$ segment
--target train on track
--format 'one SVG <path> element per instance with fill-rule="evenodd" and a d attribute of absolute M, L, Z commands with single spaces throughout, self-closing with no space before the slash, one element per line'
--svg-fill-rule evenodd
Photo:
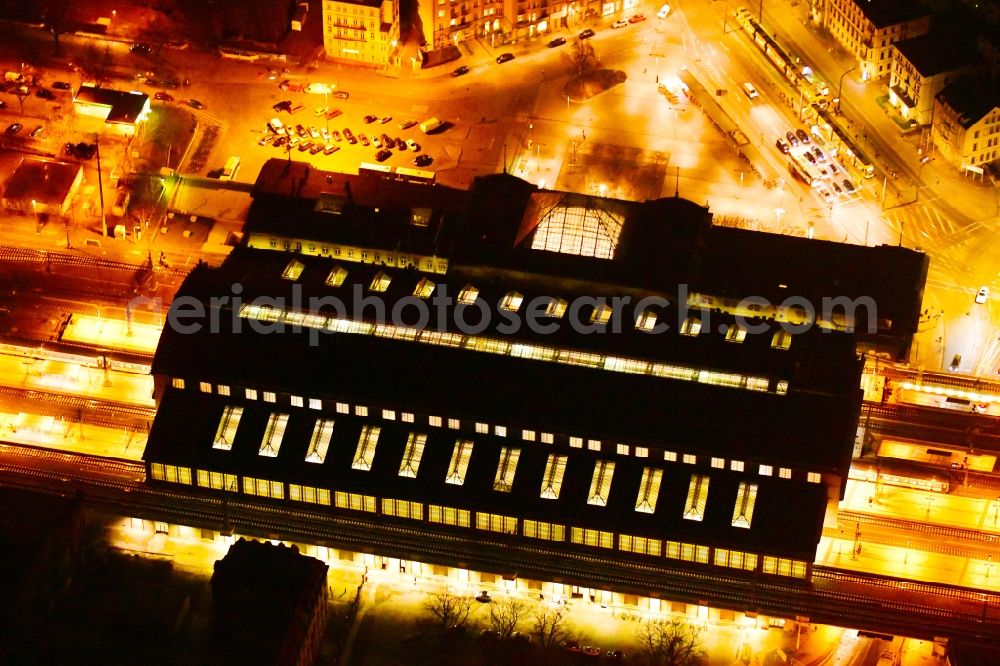
<path fill-rule="evenodd" d="M 873 462 L 862 462 L 856 461 L 852 464 L 849 474 L 850 479 L 946 494 L 950 491 L 951 481 L 951 469 L 932 466 L 899 459 L 881 458 Z"/>

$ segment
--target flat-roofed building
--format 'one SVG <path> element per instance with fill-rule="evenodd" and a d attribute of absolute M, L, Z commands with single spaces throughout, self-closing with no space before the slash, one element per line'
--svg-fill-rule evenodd
<path fill-rule="evenodd" d="M 27 157 L 23 158 L 3 187 L 2 203 L 5 210 L 31 215 L 67 215 L 74 199 L 83 181 L 83 170 L 80 164 L 37 158 Z"/>
<path fill-rule="evenodd" d="M 398 57 L 400 31 L 398 3 L 391 0 L 322 0 L 323 40 L 326 58 L 379 67 L 397 63 L 394 59 Z"/>
<path fill-rule="evenodd" d="M 121 133 L 131 134 L 135 131 L 135 127 L 145 121 L 150 112 L 150 101 L 147 94 L 136 91 L 122 91 L 100 87 L 90 83 L 84 83 L 78 90 L 73 99 L 74 109 L 78 115 L 92 117 L 103 121 L 106 126 Z"/>

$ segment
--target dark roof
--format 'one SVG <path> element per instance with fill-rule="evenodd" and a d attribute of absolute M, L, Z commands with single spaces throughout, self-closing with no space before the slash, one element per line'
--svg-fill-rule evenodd
<path fill-rule="evenodd" d="M 149 97 L 145 93 L 137 92 L 129 92 L 97 87 L 86 85 L 82 85 L 75 96 L 74 101 L 110 107 L 106 122 L 113 123 L 134 124 L 149 104 Z"/>
<path fill-rule="evenodd" d="M 960 69 L 977 63 L 979 59 L 974 48 L 962 46 L 971 43 L 956 40 L 953 35 L 940 32 L 928 34 L 896 42 L 894 46 L 916 69 L 921 76 L 928 77 Z"/>
<path fill-rule="evenodd" d="M 994 80 L 987 76 L 975 73 L 969 73 L 952 81 L 942 90 L 938 93 L 937 98 L 940 102 L 947 105 L 956 111 L 959 116 L 959 121 L 965 129 L 979 122 L 1000 105 L 1000 80 Z"/>
<path fill-rule="evenodd" d="M 746 473 L 666 461 L 657 451 L 644 458 L 522 441 L 517 436 L 505 437 L 383 421 L 374 409 L 371 418 L 340 414 L 332 410 L 289 409 L 255 401 L 202 394 L 195 387 L 191 390 L 166 390 L 145 455 L 150 460 L 372 496 L 408 500 L 640 536 L 740 548 L 789 557 L 812 559 L 821 529 L 827 486 L 799 479 L 757 476 L 755 465 L 748 463 Z M 232 450 L 224 451 L 211 447 L 224 409 L 230 403 L 244 407 Z M 664 470 L 654 514 L 634 511 L 644 467 Z M 749 530 L 731 525 L 737 491 L 741 480 L 759 485 Z M 276 458 L 258 455 L 269 415 L 275 411 L 291 414 Z M 586 502 L 597 460 L 613 460 L 615 465 L 606 507 Z M 683 518 L 692 473 L 710 477 L 703 521 Z M 305 462 L 315 423 L 320 418 L 334 420 L 333 435 L 324 463 Z M 541 498 L 544 473 L 550 453 L 569 457 L 558 499 Z M 416 478 L 400 477 L 399 472 L 408 435 L 415 431 L 428 435 Z M 444 482 L 457 439 L 474 441 L 465 482 L 459 485 Z M 363 424 L 381 427 L 370 471 L 352 469 Z M 510 493 L 493 490 L 501 453 L 504 446 L 521 450 Z M 662 413 L 661 426 L 668 430 L 683 414 L 681 407 Z M 733 435 L 729 455 L 738 456 L 739 440 Z M 719 421 L 691 415 L 687 421 Z M 604 419 L 613 420 L 623 416 L 604 413 Z M 413 392 L 427 390 L 419 385 Z"/>
<path fill-rule="evenodd" d="M 3 195 L 6 200 L 34 201 L 51 205 L 62 205 L 82 170 L 81 165 L 36 158 L 24 158 L 7 181 Z"/>
<path fill-rule="evenodd" d="M 296 642 L 290 647 L 296 651 L 300 648 L 304 632 L 311 619 L 311 615 L 325 589 L 327 565 L 317 559 L 300 555 L 296 548 L 257 542 L 241 538 L 232 545 L 224 558 L 216 561 L 212 581 L 213 604 L 212 608 L 213 638 L 224 646 L 218 654 L 222 664 L 259 664 L 292 663 L 279 661 L 290 640 Z"/>
<path fill-rule="evenodd" d="M 855 0 L 865 17 L 869 19 L 876 29 L 882 28 L 915 20 L 930 14 L 920 3 L 909 0 Z"/>

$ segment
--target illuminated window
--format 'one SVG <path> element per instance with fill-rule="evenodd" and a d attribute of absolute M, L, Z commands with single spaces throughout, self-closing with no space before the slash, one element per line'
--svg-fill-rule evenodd
<path fill-rule="evenodd" d="M 466 285 L 459 293 L 457 300 L 459 304 L 468 305 L 473 305 L 479 293 L 479 289 L 471 285 Z"/>
<path fill-rule="evenodd" d="M 587 198 L 585 206 L 570 201 L 554 206 L 540 219 L 532 239 L 532 249 L 606 259 L 613 259 L 624 220 L 623 215 L 615 210 L 616 206 L 613 202 Z"/>
<path fill-rule="evenodd" d="M 274 403 L 276 402 L 276 393 L 269 391 L 263 391 L 263 399 L 265 402 Z"/>
<path fill-rule="evenodd" d="M 725 462 L 723 458 L 715 457 L 711 457 L 711 465 L 713 468 L 724 469 L 725 467 Z"/>
<path fill-rule="evenodd" d="M 353 469 L 368 471 L 371 467 L 380 432 L 380 427 L 366 425 L 362 427 L 352 465 Z"/>
<path fill-rule="evenodd" d="M 444 507 L 436 505 L 428 505 L 428 522 L 464 527 L 470 527 L 470 512 L 466 510 L 449 507 Z"/>
<path fill-rule="evenodd" d="M 493 486 L 494 490 L 502 492 L 509 492 L 511 491 L 515 473 L 521 450 L 517 448 L 502 447 L 497 472 Z"/>
<path fill-rule="evenodd" d="M 607 305 L 597 305 L 592 311 L 590 317 L 590 322 L 604 327 L 609 321 L 612 314 L 612 308 Z"/>
<path fill-rule="evenodd" d="M 425 277 L 424 276 L 417 284 L 414 290 L 413 295 L 424 300 L 430 298 L 436 285 L 433 281 Z"/>
<path fill-rule="evenodd" d="M 562 318 L 567 310 L 568 304 L 565 300 L 557 298 L 551 298 L 546 306 L 545 315 L 556 318 Z"/>
<path fill-rule="evenodd" d="M 326 285 L 336 287 L 342 286 L 348 275 L 348 271 L 342 267 L 338 266 L 335 266 L 328 275 L 325 281 Z"/>
<path fill-rule="evenodd" d="M 482 512 L 476 512 L 476 529 L 490 531 L 506 534 L 516 534 L 517 528 L 517 518 L 495 514 Z"/>
<path fill-rule="evenodd" d="M 821 474 L 816 472 L 808 472 L 807 477 L 807 481 L 811 483 L 821 483 Z"/>
<path fill-rule="evenodd" d="M 675 462 L 677 461 L 677 453 L 672 451 L 664 451 L 664 461 Z"/>
<path fill-rule="evenodd" d="M 729 342 L 738 343 L 742 343 L 745 339 L 747 333 L 746 329 L 737 325 L 731 325 L 727 328 L 725 340 Z"/>
<path fill-rule="evenodd" d="M 205 382 L 200 382 L 199 385 L 200 391 L 204 393 L 212 393 L 212 387 L 211 383 Z"/>
<path fill-rule="evenodd" d="M 316 410 L 322 409 L 322 403 L 320 399 L 310 398 L 308 402 L 309 409 Z"/>
<path fill-rule="evenodd" d="M 396 414 L 394 410 L 382 409 L 382 418 L 386 420 L 396 420 Z"/>
<path fill-rule="evenodd" d="M 259 451 L 259 455 L 267 457 L 277 457 L 279 452 L 286 426 L 289 418 L 289 414 L 277 413 L 272 412 L 269 417 Z"/>
<path fill-rule="evenodd" d="M 226 406 L 219 423 L 213 444 L 213 448 L 225 450 L 231 450 L 239 423 L 243 412 L 243 407 L 237 406 Z"/>
<path fill-rule="evenodd" d="M 697 460 L 696 456 L 692 454 L 684 454 L 682 459 L 683 463 L 688 464 L 696 464 Z"/>
<path fill-rule="evenodd" d="M 181 378 L 176 378 L 172 378 L 172 384 L 173 388 L 183 390 L 185 387 L 185 380 Z"/>
<path fill-rule="evenodd" d="M 522 430 L 522 438 L 526 441 L 536 441 L 536 435 L 535 431 L 531 430 Z"/>
<path fill-rule="evenodd" d="M 748 529 L 751 527 L 752 518 L 758 486 L 747 482 L 740 482 L 734 509 L 732 520 L 732 526 Z"/>
<path fill-rule="evenodd" d="M 291 406 L 296 407 L 304 407 L 304 401 L 302 397 L 298 396 L 290 396 L 290 402 Z"/>
<path fill-rule="evenodd" d="M 375 292 L 385 292 L 391 282 L 391 277 L 384 272 L 379 271 L 372 280 L 369 286 L 369 290 Z"/>
<path fill-rule="evenodd" d="M 771 347 L 773 348 L 785 350 L 789 349 L 792 337 L 791 333 L 783 329 L 779 329 L 774 334 L 772 338 Z"/>
<path fill-rule="evenodd" d="M 401 462 L 399 473 L 400 476 L 411 478 L 416 478 L 419 466 L 425 446 L 427 437 L 425 434 L 410 432 Z"/>
<path fill-rule="evenodd" d="M 704 519 L 704 513 L 707 500 L 709 481 L 709 476 L 695 474 L 691 476 L 683 517 L 690 520 L 701 521 Z"/>
<path fill-rule="evenodd" d="M 742 472 L 744 471 L 744 461 L 731 460 L 730 463 L 730 467 L 731 471 Z"/>
<path fill-rule="evenodd" d="M 285 268 L 282 274 L 282 278 L 288 280 L 297 281 L 301 275 L 304 269 L 304 264 L 298 260 L 292 259 Z"/>
<path fill-rule="evenodd" d="M 583 448 L 583 439 L 572 435 L 569 439 L 569 445 L 573 448 Z"/>
<path fill-rule="evenodd" d="M 648 467 L 644 467 L 636 503 L 635 509 L 638 512 L 654 514 L 663 472 L 661 469 Z"/>
<path fill-rule="evenodd" d="M 429 426 L 434 427 L 442 427 L 442 418 L 439 416 L 428 416 L 428 422 Z"/>
<path fill-rule="evenodd" d="M 522 534 L 524 537 L 555 541 L 565 541 L 565 525 L 529 520 L 525 519 L 522 523 Z"/>
<path fill-rule="evenodd" d="M 680 334 L 688 336 L 696 336 L 701 332 L 702 323 L 699 318 L 692 317 L 688 317 L 683 323 L 680 330 Z"/>
<path fill-rule="evenodd" d="M 614 547 L 614 534 L 610 532 L 588 529 L 576 527 L 572 527 L 570 531 L 570 539 L 572 543 L 596 547 L 600 547 L 609 549 Z"/>
<path fill-rule="evenodd" d="M 460 421 L 457 419 L 449 418 L 447 423 L 449 429 L 458 430 L 460 427 Z"/>
<path fill-rule="evenodd" d="M 773 473 L 773 467 L 770 465 L 760 464 L 758 470 L 759 475 L 766 476 L 771 476 Z"/>
<path fill-rule="evenodd" d="M 588 504 L 599 506 L 606 506 L 615 467 L 615 462 L 599 460 L 596 461 L 587 501 Z"/>
<path fill-rule="evenodd" d="M 414 423 L 415 419 L 414 418 L 414 413 L 404 412 L 401 415 L 401 420 L 406 423 Z"/>
<path fill-rule="evenodd" d="M 779 477 L 783 479 L 791 479 L 791 468 L 779 467 Z"/>
<path fill-rule="evenodd" d="M 422 503 L 394 499 L 382 498 L 382 513 L 385 515 L 418 520 L 423 520 L 423 507 Z"/>
<path fill-rule="evenodd" d="M 446 483 L 463 486 L 473 448 L 473 442 L 468 440 L 457 440 L 454 447 L 447 472 L 446 479 Z"/>
<path fill-rule="evenodd" d="M 540 497 L 548 499 L 558 499 L 568 457 L 563 455 L 549 454 L 542 480 Z"/>
<path fill-rule="evenodd" d="M 634 452 L 635 457 L 640 458 L 644 458 L 648 457 L 648 447 L 635 447 Z"/>
<path fill-rule="evenodd" d="M 656 324 L 657 320 L 657 315 L 652 310 L 646 309 L 639 316 L 636 321 L 635 327 L 639 330 L 649 332 L 647 331 L 652 331 Z"/>
<path fill-rule="evenodd" d="M 540 434 L 540 442 L 547 444 L 554 444 L 554 438 L 553 434 L 549 433 L 544 433 L 544 432 Z"/>
<path fill-rule="evenodd" d="M 317 463 L 322 464 L 325 460 L 331 439 L 335 421 L 328 419 L 317 419 L 315 423 L 309 446 L 305 458 L 305 462 Z"/>
<path fill-rule="evenodd" d="M 484 423 L 477 422 L 475 425 L 475 429 L 476 433 L 481 434 L 489 434 L 489 428 L 488 424 Z"/>
<path fill-rule="evenodd" d="M 587 443 L 587 449 L 593 451 L 601 451 L 602 445 L 600 440 L 596 440 L 590 439 Z"/>
<path fill-rule="evenodd" d="M 368 407 L 366 406 L 356 405 L 354 410 L 356 416 L 364 417 L 368 417 Z"/>
<path fill-rule="evenodd" d="M 335 408 L 337 413 L 342 414 L 350 414 L 350 408 L 348 404 L 341 402 L 337 402 Z"/>
<path fill-rule="evenodd" d="M 508 311 L 517 312 L 523 303 L 523 295 L 515 291 L 507 293 L 502 299 L 500 303 L 500 308 Z"/>

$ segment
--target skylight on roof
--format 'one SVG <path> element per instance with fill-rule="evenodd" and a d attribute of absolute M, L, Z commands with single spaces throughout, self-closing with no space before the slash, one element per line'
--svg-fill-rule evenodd
<path fill-rule="evenodd" d="M 709 483 L 709 477 L 704 475 L 695 474 L 691 476 L 683 517 L 690 520 L 699 521 L 703 521 L 707 498 Z"/>
<path fill-rule="evenodd" d="M 426 299 L 430 298 L 436 285 L 433 281 L 426 277 L 423 277 L 417 284 L 412 295 L 422 299 Z"/>
<path fill-rule="evenodd" d="M 352 465 L 352 469 L 367 471 L 371 469 L 372 464 L 380 432 L 380 427 L 365 425 L 362 428 Z"/>
<path fill-rule="evenodd" d="M 464 483 L 473 447 L 473 442 L 468 440 L 457 440 L 453 450 L 446 476 L 446 483 L 457 485 L 463 485 Z"/>
<path fill-rule="evenodd" d="M 508 311 L 517 312 L 521 306 L 524 298 L 523 295 L 515 291 L 511 291 L 504 296 L 500 303 L 500 308 Z"/>
<path fill-rule="evenodd" d="M 568 457 L 564 455 L 550 454 L 548 457 L 542 481 L 540 497 L 547 499 L 558 499 L 560 492 Z"/>
<path fill-rule="evenodd" d="M 732 519 L 732 526 L 748 529 L 750 528 L 754 509 L 758 485 L 746 482 L 741 482 L 739 486 Z"/>
<path fill-rule="evenodd" d="M 304 264 L 296 259 L 292 259 L 285 268 L 282 274 L 283 279 L 293 281 L 297 281 L 301 275 L 304 269 Z"/>
<path fill-rule="evenodd" d="M 606 506 L 615 467 L 615 461 L 610 461 L 599 460 L 596 461 L 587 501 L 588 504 L 599 506 Z"/>
<path fill-rule="evenodd" d="M 221 417 L 213 444 L 213 448 L 224 450 L 231 450 L 235 436 L 243 411 L 243 407 L 237 406 L 226 406 Z"/>
<path fill-rule="evenodd" d="M 326 278 L 325 282 L 328 286 L 339 287 L 344 283 L 348 275 L 348 271 L 340 266 L 335 266 Z"/>
<path fill-rule="evenodd" d="M 518 462 L 521 450 L 518 448 L 502 447 L 495 480 L 493 486 L 494 490 L 502 492 L 510 492 L 512 489 L 512 485 Z"/>
<path fill-rule="evenodd" d="M 286 426 L 289 418 L 288 414 L 272 412 L 269 417 L 259 451 L 259 455 L 267 457 L 277 457 L 279 452 Z"/>
<path fill-rule="evenodd" d="M 606 259 L 613 259 L 624 220 L 620 214 L 594 206 L 560 205 L 554 207 L 540 220 L 532 240 L 532 249 Z"/>
<path fill-rule="evenodd" d="M 330 419 L 317 419 L 314 428 L 306 455 L 305 460 L 307 462 L 322 464 L 325 460 L 331 439 L 334 420 Z"/>
<path fill-rule="evenodd" d="M 658 468 L 644 467 L 643 472 L 635 507 L 635 511 L 639 512 L 653 514 L 655 510 L 662 478 L 663 470 Z"/>
<path fill-rule="evenodd" d="M 374 292 L 385 292 L 388 288 L 392 278 L 384 272 L 380 271 L 374 277 L 369 285 L 369 289 Z"/>
<path fill-rule="evenodd" d="M 471 285 L 466 285 L 459 293 L 457 301 L 461 304 L 468 305 L 472 305 L 474 304 L 479 293 L 479 289 Z"/>
<path fill-rule="evenodd" d="M 424 434 L 412 432 L 409 435 L 400 466 L 399 473 L 400 476 L 411 478 L 416 478 L 423 452 L 425 447 L 427 436 Z"/>

